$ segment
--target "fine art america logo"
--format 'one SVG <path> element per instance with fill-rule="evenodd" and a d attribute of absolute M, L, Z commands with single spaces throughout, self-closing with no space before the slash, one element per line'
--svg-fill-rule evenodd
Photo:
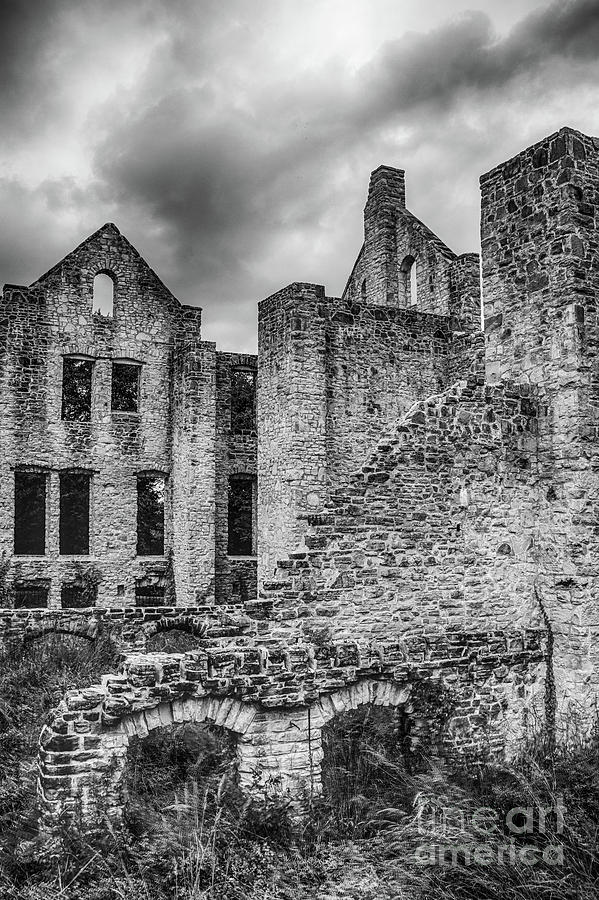
<path fill-rule="evenodd" d="M 466 811 L 458 807 L 442 807 L 421 798 L 417 815 L 418 833 L 428 839 L 415 849 L 415 860 L 421 866 L 517 865 L 532 866 L 541 862 L 553 866 L 564 865 L 563 847 L 558 838 L 563 833 L 566 808 L 563 803 L 563 798 L 559 797 L 555 805 L 547 807 L 539 806 L 513 807 L 505 815 L 489 807 L 482 807 Z"/>

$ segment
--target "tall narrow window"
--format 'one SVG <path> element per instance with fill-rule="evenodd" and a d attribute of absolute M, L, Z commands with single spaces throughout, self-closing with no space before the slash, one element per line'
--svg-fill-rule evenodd
<path fill-rule="evenodd" d="M 115 362 L 112 366 L 112 380 L 111 407 L 113 411 L 126 412 L 138 412 L 139 406 L 139 395 L 140 365 L 133 363 Z"/>
<path fill-rule="evenodd" d="M 14 554 L 19 555 L 45 555 L 46 497 L 47 475 L 43 473 L 25 472 L 15 471 L 15 478 L 14 547 Z"/>
<path fill-rule="evenodd" d="M 63 357 L 62 405 L 62 419 L 74 421 L 90 421 L 91 413 L 92 377 L 93 364 L 91 360 L 72 357 Z"/>
<path fill-rule="evenodd" d="M 114 282 L 112 277 L 106 273 L 100 273 L 95 276 L 93 284 L 93 312 L 106 317 L 113 317 L 114 293 Z"/>
<path fill-rule="evenodd" d="M 417 278 L 415 257 L 408 255 L 404 259 L 400 267 L 400 290 L 402 294 L 403 302 L 404 307 L 417 305 Z"/>
<path fill-rule="evenodd" d="M 233 432 L 254 431 L 256 427 L 256 372 L 249 369 L 234 369 L 231 378 L 231 428 Z"/>
<path fill-rule="evenodd" d="M 410 293 L 409 302 L 411 306 L 417 305 L 418 296 L 417 279 L 417 271 L 415 261 L 410 268 Z"/>
<path fill-rule="evenodd" d="M 228 505 L 228 554 L 238 556 L 251 556 L 256 554 L 255 539 L 255 529 L 254 525 L 256 501 L 255 478 L 251 476 L 231 476 L 229 480 Z"/>
<path fill-rule="evenodd" d="M 60 522 L 59 533 L 60 555 L 87 555 L 89 551 L 90 478 L 89 474 L 76 472 L 61 472 L 60 477 Z"/>
<path fill-rule="evenodd" d="M 164 555 L 164 510 L 165 480 L 163 476 L 147 474 L 148 475 L 138 475 L 137 484 L 137 555 L 142 556 Z"/>

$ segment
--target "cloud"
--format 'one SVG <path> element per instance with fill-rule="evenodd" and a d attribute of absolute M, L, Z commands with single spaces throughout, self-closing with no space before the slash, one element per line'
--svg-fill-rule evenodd
<path fill-rule="evenodd" d="M 588 61 L 596 64 L 599 41 L 599 3 L 595 0 L 559 0 L 548 7 L 533 12 L 518 24 L 505 38 L 497 39 L 490 18 L 482 12 L 470 12 L 424 34 L 409 33 L 397 40 L 386 44 L 374 60 L 363 69 L 364 97 L 356 104 L 365 122 L 372 125 L 399 111 L 410 111 L 426 103 L 439 107 L 455 103 L 465 89 L 493 94 L 517 79 L 524 77 L 530 78 L 540 71 L 550 71 L 556 59 L 574 58 L 577 63 Z"/>
<path fill-rule="evenodd" d="M 6 45 L 8 85 L 3 101 L 11 107 L 16 131 L 46 104 L 47 126 L 55 128 L 35 159 L 68 143 L 81 154 L 81 172 L 58 169 L 22 191 L 19 201 L 10 193 L 19 222 L 3 260 L 25 258 L 19 243 L 30 227 L 41 243 L 34 251 L 49 266 L 56 239 L 44 239 L 35 223 L 57 215 L 63 240 L 79 227 L 91 231 L 110 218 L 118 224 L 182 301 L 203 304 L 207 335 L 228 349 L 252 347 L 256 301 L 294 279 L 325 282 L 330 292 L 341 290 L 361 241 L 361 213 L 369 171 L 384 162 L 408 168 L 408 198 L 415 211 L 459 251 L 476 248 L 478 212 L 477 174 L 563 124 L 594 128 L 594 87 L 598 73 L 599 3 L 583 0 L 547 4 L 523 17 L 508 34 L 496 35 L 492 18 L 480 10 L 460 12 L 461 0 L 452 0 L 442 8 L 461 14 L 428 22 L 421 30 L 402 33 L 396 3 L 351 1 L 351 9 L 365 17 L 384 12 L 397 36 L 372 51 L 369 61 L 356 67 L 354 61 L 361 44 L 335 44 L 333 26 L 348 3 L 232 0 L 118 2 L 75 5 L 49 0 L 41 22 L 26 21 L 31 31 L 16 48 Z M 9 32 L 18 35 L 17 10 L 30 4 L 12 3 Z"/>

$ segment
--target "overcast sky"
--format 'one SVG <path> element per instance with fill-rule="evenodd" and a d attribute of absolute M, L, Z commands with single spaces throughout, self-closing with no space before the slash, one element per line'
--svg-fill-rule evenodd
<path fill-rule="evenodd" d="M 370 171 L 381 163 L 406 168 L 408 206 L 458 253 L 478 249 L 479 174 L 565 124 L 599 135 L 599 0 L 464 0 L 79 0 L 0 0 L 0 277 L 3 282 L 30 283 L 104 222 L 113 220 L 181 301 L 203 306 L 204 336 L 226 350 L 255 350 L 256 302 L 293 280 L 323 283 L 331 295 L 340 294 L 362 241 L 362 213 Z"/>

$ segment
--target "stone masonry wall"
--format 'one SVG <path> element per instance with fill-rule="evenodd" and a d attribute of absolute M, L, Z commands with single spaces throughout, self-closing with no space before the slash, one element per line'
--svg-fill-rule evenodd
<path fill-rule="evenodd" d="M 181 307 L 149 267 L 113 225 L 105 225 L 29 288 L 7 285 L 4 292 L 0 322 L 0 378 L 4 401 L 0 413 L 0 550 L 8 564 L 6 579 L 50 578 L 49 606 L 60 606 L 60 588 L 80 570 L 91 566 L 101 574 L 98 603 L 104 605 L 135 603 L 135 580 L 149 573 L 165 571 L 167 556 L 156 559 L 136 556 L 137 472 L 159 472 L 167 478 L 166 551 L 173 545 L 173 532 L 197 531 L 197 517 L 205 513 L 195 503 L 204 487 L 197 481 L 198 495 L 180 490 L 177 499 L 177 521 L 172 518 L 173 370 L 175 364 L 189 371 L 190 358 L 205 371 L 206 359 L 199 365 L 198 356 L 208 351 L 199 349 L 201 310 Z M 48 473 L 46 556 L 13 557 L 14 469 L 31 466 Z M 92 473 L 89 557 L 60 557 L 58 544 L 59 472 L 73 468 Z M 63 357 L 74 353 L 93 360 L 91 421 L 66 421 L 61 418 L 62 376 Z M 122 358 L 141 364 L 140 405 L 138 413 L 111 412 L 111 363 Z M 207 566 L 213 576 L 213 565 L 197 538 L 174 542 L 179 563 L 204 583 Z M 97 272 L 110 272 L 115 285 L 113 318 L 92 313 L 92 285 Z M 203 424 L 186 447 L 186 465 L 197 472 L 209 464 L 210 442 Z M 179 577 L 181 601 L 186 602 L 189 582 Z M 180 558 L 184 547 L 197 554 L 193 562 Z"/>
<path fill-rule="evenodd" d="M 597 605 L 599 488 L 597 439 L 599 435 L 598 349 L 599 239 L 597 230 L 599 210 L 599 139 L 564 128 L 481 177 L 483 270 L 487 379 L 514 378 L 535 385 L 539 398 L 539 481 L 536 540 L 542 601 L 555 633 L 555 662 L 558 684 L 565 699 L 588 709 L 599 689 L 598 627 Z"/>
<path fill-rule="evenodd" d="M 380 642 L 415 633 L 442 633 L 449 626 L 465 629 L 485 623 L 495 628 L 536 626 L 542 623 L 534 594 L 537 491 L 537 409 L 532 388 L 506 385 L 486 388 L 481 376 L 471 376 L 468 380 L 415 405 L 405 417 L 382 438 L 365 466 L 333 497 L 324 515 L 315 517 L 305 539 L 305 547 L 279 563 L 277 578 L 263 585 L 262 599 L 279 623 L 278 636 L 301 634 L 308 640 L 348 639 L 352 634 Z"/>
<path fill-rule="evenodd" d="M 216 598 L 219 603 L 234 602 L 243 603 L 256 598 L 257 562 L 256 557 L 230 557 L 228 551 L 228 500 L 229 476 L 239 474 L 257 477 L 257 431 L 255 422 L 252 428 L 235 431 L 231 426 L 232 374 L 236 368 L 257 372 L 257 357 L 253 355 L 230 353 L 217 353 L 216 472 Z"/>
<path fill-rule="evenodd" d="M 441 391 L 457 379 L 481 368 L 479 257 L 475 254 L 457 255 L 405 208 L 404 171 L 382 166 L 372 173 L 364 217 L 365 243 L 354 266 L 342 298 L 326 298 L 322 286 L 293 284 L 260 304 L 259 321 L 259 581 L 271 577 L 277 559 L 287 548 L 300 545 L 304 519 L 322 509 L 331 491 L 340 486 L 364 462 L 369 451 L 386 428 L 404 414 L 415 401 Z M 404 270 L 406 260 L 413 260 L 417 276 L 418 298 L 409 296 L 409 272 Z"/>
<path fill-rule="evenodd" d="M 321 792 L 322 728 L 330 719 L 364 703 L 402 706 L 410 719 L 412 745 L 424 744 L 429 754 L 442 753 L 446 758 L 475 746 L 492 754 L 505 751 L 508 733 L 514 747 L 525 731 L 527 715 L 531 715 L 542 696 L 544 663 L 543 641 L 538 632 L 451 634 L 432 641 L 418 639 L 383 649 L 355 643 L 315 647 L 242 646 L 169 655 L 151 654 L 126 658 L 122 675 L 106 675 L 98 686 L 69 693 L 44 728 L 41 737 L 39 786 L 43 829 L 48 832 L 73 820 L 86 828 L 105 827 L 106 816 L 115 826 L 121 822 L 125 797 L 123 779 L 129 737 L 185 721 L 212 722 L 237 736 L 238 769 L 242 788 L 250 792 L 258 779 L 297 804 Z"/>
<path fill-rule="evenodd" d="M 186 605 L 213 600 L 215 595 L 216 528 L 215 517 L 216 439 L 216 349 L 213 343 L 193 341 L 184 329 L 178 341 L 173 386 L 173 465 L 172 469 L 173 561 L 177 602 Z"/>
<path fill-rule="evenodd" d="M 300 540 L 304 525 L 297 518 L 308 510 L 319 509 L 325 499 L 327 486 L 326 407 L 326 340 L 325 325 L 328 302 L 321 286 L 307 284 L 293 284 L 259 304 L 258 339 L 258 499 L 258 533 L 259 579 L 272 572 L 277 557 Z"/>

